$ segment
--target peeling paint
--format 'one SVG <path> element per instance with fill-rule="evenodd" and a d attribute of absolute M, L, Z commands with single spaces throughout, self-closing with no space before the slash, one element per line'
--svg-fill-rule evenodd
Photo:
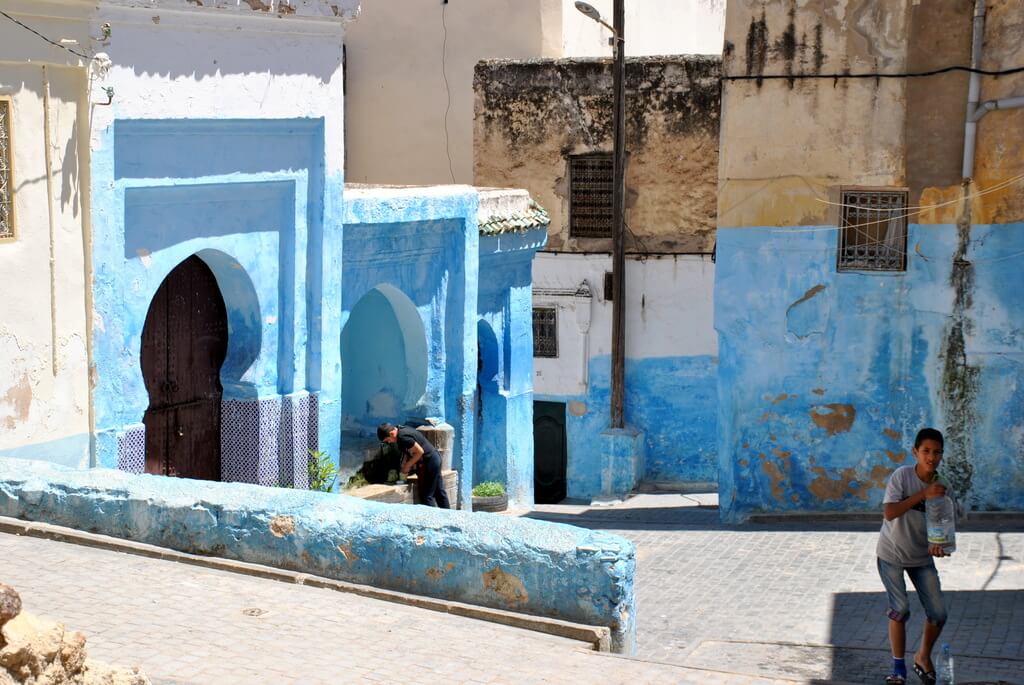
<path fill-rule="evenodd" d="M 0 407 L 6 406 L 10 412 L 3 420 L 4 427 L 9 430 L 14 430 L 19 423 L 27 421 L 33 397 L 33 392 L 31 380 L 28 374 L 24 374 L 0 399 Z"/>
<path fill-rule="evenodd" d="M 838 469 L 837 478 L 830 477 L 828 469 L 818 466 L 812 466 L 810 470 L 818 476 L 810 482 L 808 488 L 812 494 L 822 501 L 840 501 L 851 495 L 863 501 L 867 501 L 873 489 L 885 489 L 886 480 L 893 470 L 877 464 L 866 478 L 861 476 L 855 468 L 848 468 Z"/>
<path fill-rule="evenodd" d="M 353 551 L 351 542 L 344 544 L 338 544 L 337 547 L 338 550 L 349 564 L 359 560 L 359 556 Z"/>
<path fill-rule="evenodd" d="M 289 516 L 276 516 L 271 520 L 270 527 L 271 532 L 275 537 L 282 538 L 295 532 L 295 523 L 293 517 Z"/>
<path fill-rule="evenodd" d="M 485 588 L 499 595 L 508 606 L 514 607 L 529 602 L 529 597 L 525 587 L 519 578 L 502 570 L 500 566 L 496 566 L 495 568 L 483 574 L 483 583 Z"/>
<path fill-rule="evenodd" d="M 856 418 L 856 409 L 850 404 L 831 403 L 824 405 L 811 407 L 810 414 L 811 418 L 815 425 L 825 430 L 830 436 L 850 431 Z"/>
<path fill-rule="evenodd" d="M 902 436 L 899 432 L 891 428 L 887 428 L 882 431 L 882 434 L 897 442 L 901 442 Z"/>

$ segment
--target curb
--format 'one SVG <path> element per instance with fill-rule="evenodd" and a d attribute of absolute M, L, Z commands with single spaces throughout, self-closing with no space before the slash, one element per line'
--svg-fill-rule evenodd
<path fill-rule="evenodd" d="M 188 564 L 271 580 L 326 589 L 509 626 L 587 643 L 597 652 L 610 652 L 610 628 L 582 624 L 404 593 L 246 562 L 182 552 L 149 544 L 102 535 L 51 524 L 35 522 L 0 516 L 0 533 L 39 538 Z"/>

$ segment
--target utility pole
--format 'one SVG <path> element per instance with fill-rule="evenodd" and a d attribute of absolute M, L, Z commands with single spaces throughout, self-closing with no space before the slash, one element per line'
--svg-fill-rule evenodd
<path fill-rule="evenodd" d="M 624 0 L 614 0 L 613 17 L 614 38 L 613 91 L 614 106 L 613 119 L 614 136 L 613 203 L 612 295 L 611 388 L 610 429 L 620 429 L 624 427 L 624 406 L 625 384 L 624 364 L 625 358 L 625 301 L 624 216 L 625 192 L 625 60 L 624 37 Z"/>

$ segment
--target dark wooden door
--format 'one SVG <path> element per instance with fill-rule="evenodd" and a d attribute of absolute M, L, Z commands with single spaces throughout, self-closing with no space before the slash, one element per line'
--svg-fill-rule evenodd
<path fill-rule="evenodd" d="M 566 497 L 566 480 L 567 460 L 566 437 L 566 403 L 535 401 L 534 406 L 534 449 L 535 501 L 539 504 L 551 504 L 559 502 Z"/>
<path fill-rule="evenodd" d="M 202 260 L 194 256 L 184 261 L 169 274 L 153 298 L 142 334 L 141 364 L 150 402 L 144 417 L 146 429 L 146 473 L 212 480 L 220 480 L 220 431 L 222 387 L 220 383 L 220 369 L 226 356 L 228 331 L 225 305 L 213 274 Z"/>

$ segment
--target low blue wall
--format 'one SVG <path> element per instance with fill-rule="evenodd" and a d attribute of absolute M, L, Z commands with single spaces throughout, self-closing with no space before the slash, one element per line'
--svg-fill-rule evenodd
<path fill-rule="evenodd" d="M 370 502 L 342 495 L 130 474 L 106 469 L 72 470 L 42 462 L 0 459 L 0 515 L 66 526 L 193 553 L 212 555 L 295 570 L 361 584 L 611 628 L 613 650 L 631 654 L 635 649 L 635 548 L 631 542 L 614 535 L 571 526 L 495 515 Z"/>

